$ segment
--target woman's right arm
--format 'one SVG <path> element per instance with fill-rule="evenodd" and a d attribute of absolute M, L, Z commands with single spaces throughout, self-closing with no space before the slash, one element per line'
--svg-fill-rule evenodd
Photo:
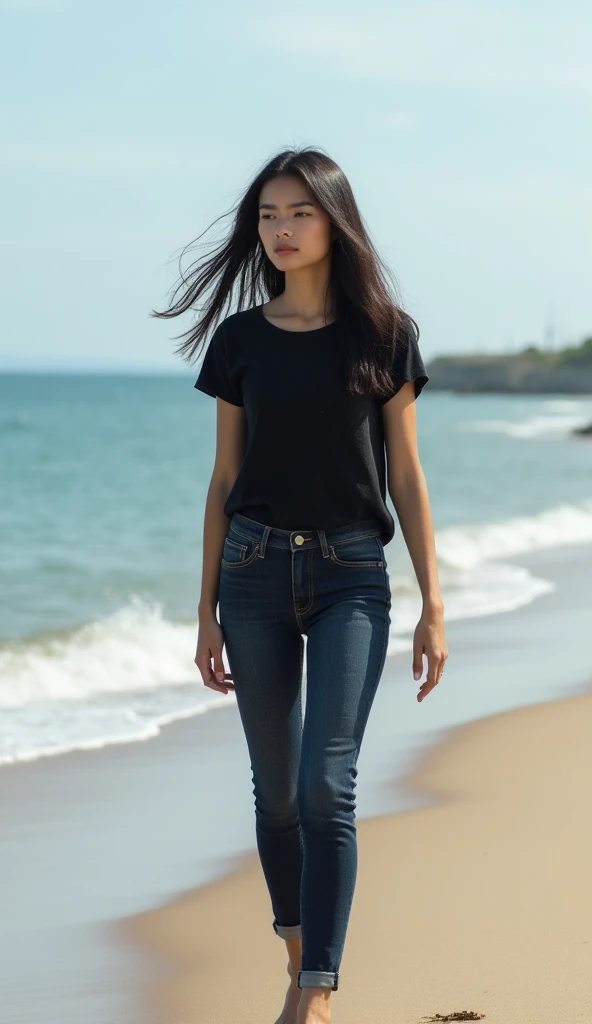
<path fill-rule="evenodd" d="M 204 685 L 224 693 L 234 689 L 230 673 L 225 672 L 222 656 L 223 634 L 216 617 L 219 587 L 220 565 L 224 543 L 230 524 L 229 518 L 224 514 L 224 505 L 237 477 L 243 457 L 246 434 L 245 407 L 230 404 L 217 396 L 216 435 L 216 447 L 215 460 L 206 500 L 203 537 L 203 558 L 201 591 L 198 608 L 198 638 L 195 662 L 202 676 Z"/>

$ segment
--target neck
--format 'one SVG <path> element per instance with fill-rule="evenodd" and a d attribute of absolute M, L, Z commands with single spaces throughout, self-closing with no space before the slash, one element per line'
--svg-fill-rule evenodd
<path fill-rule="evenodd" d="M 329 320 L 334 319 L 335 314 L 329 302 L 329 308 L 325 310 L 329 280 L 329 265 L 327 261 L 322 262 L 295 272 L 285 272 L 285 291 L 276 299 L 277 307 L 286 315 L 292 315 L 306 320 L 326 316 Z"/>

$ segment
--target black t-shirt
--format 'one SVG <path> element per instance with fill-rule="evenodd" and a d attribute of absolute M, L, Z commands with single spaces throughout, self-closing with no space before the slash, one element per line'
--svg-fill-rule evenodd
<path fill-rule="evenodd" d="M 351 395 L 346 391 L 348 372 L 342 355 L 339 320 L 318 329 L 294 332 L 274 326 L 265 316 L 260 305 L 230 315 L 217 326 L 208 347 L 194 388 L 244 408 L 248 433 L 243 463 L 223 508 L 229 518 L 235 510 L 265 525 L 288 530 L 328 529 L 372 518 L 384 524 L 383 543 L 390 542 L 396 526 L 386 504 L 386 464 L 382 408 L 387 397 Z M 406 381 L 415 380 L 415 398 L 429 379 L 413 334 L 396 344 L 397 352 L 391 372 L 393 377 L 392 397 Z"/>

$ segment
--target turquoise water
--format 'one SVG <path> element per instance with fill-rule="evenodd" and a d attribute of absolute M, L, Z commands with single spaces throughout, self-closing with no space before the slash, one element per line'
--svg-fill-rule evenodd
<path fill-rule="evenodd" d="M 204 506 L 214 455 L 216 401 L 192 388 L 197 373 L 175 376 L 8 374 L 0 376 L 1 501 L 0 506 L 0 659 L 0 761 L 25 759 L 64 750 L 153 735 L 165 720 L 210 710 L 227 701 L 202 686 L 194 664 Z M 571 427 L 592 420 L 592 397 L 475 395 L 429 392 L 429 383 L 417 402 L 419 447 L 434 515 L 440 577 L 448 621 L 518 608 L 548 591 L 550 584 L 503 558 L 525 551 L 592 541 L 592 440 L 570 437 Z M 394 601 L 390 654 L 407 649 L 417 617 L 419 594 L 399 527 L 387 552 Z"/>

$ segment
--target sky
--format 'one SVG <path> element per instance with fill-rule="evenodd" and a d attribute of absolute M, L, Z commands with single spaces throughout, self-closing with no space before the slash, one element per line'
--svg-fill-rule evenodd
<path fill-rule="evenodd" d="M 592 7 L 588 2 L 423 0 L 318 0 L 289 5 L 256 0 L 218 4 L 153 0 L 86 3 L 79 0 L 0 0 L 0 273 L 1 289 L 0 370 L 105 369 L 186 372 L 189 365 L 175 353 L 176 337 L 192 325 L 190 314 L 167 321 L 150 318 L 150 309 L 164 309 L 178 275 L 180 250 L 201 234 L 206 250 L 224 237 L 230 226 L 229 212 L 264 162 L 284 146 L 317 145 L 347 173 L 371 237 L 396 278 L 402 303 L 418 323 L 424 360 L 440 354 L 515 351 L 531 343 L 553 348 L 575 343 L 592 334 L 592 101 Z"/>

